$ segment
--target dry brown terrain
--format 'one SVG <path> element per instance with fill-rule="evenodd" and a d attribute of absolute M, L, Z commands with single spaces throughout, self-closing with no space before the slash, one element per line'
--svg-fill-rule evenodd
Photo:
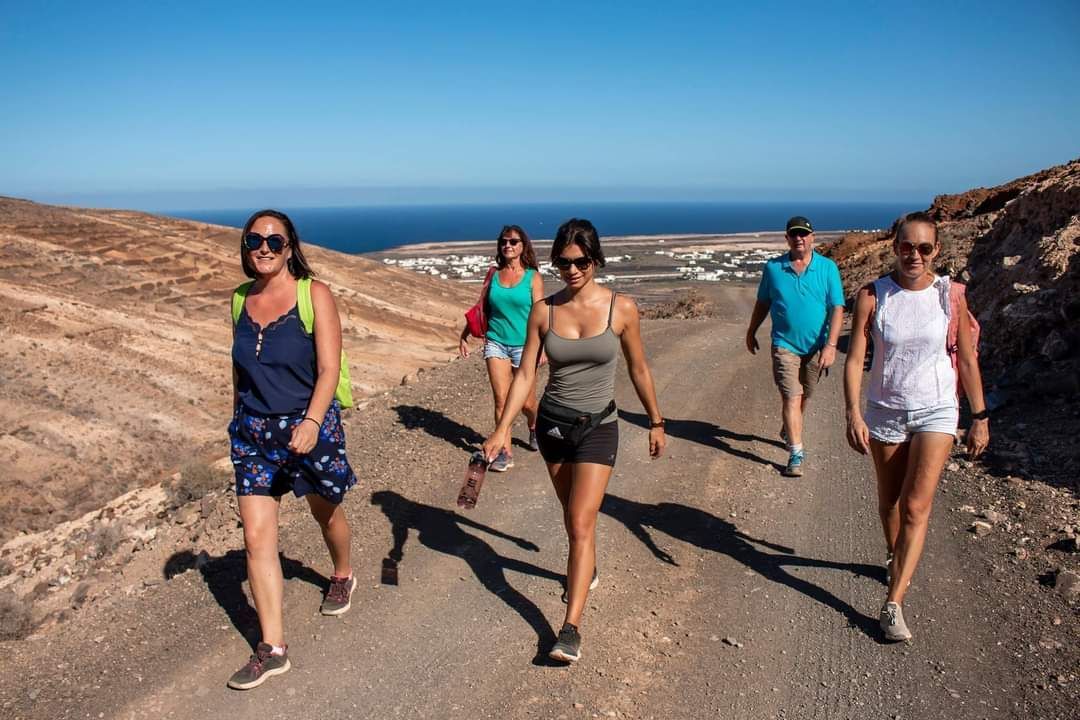
<path fill-rule="evenodd" d="M 238 230 L 132 212 L 76 209 L 0 198 L 0 453 L 6 466 L 0 515 L 0 543 L 22 530 L 38 531 L 101 506 L 127 490 L 155 483 L 185 465 L 226 455 L 223 423 L 229 415 L 230 290 L 245 279 L 238 263 Z M 451 358 L 461 311 L 474 291 L 383 266 L 367 259 L 309 246 L 308 256 L 319 277 L 330 284 L 338 301 L 356 394 L 363 395 L 399 382 L 404 374 Z"/>

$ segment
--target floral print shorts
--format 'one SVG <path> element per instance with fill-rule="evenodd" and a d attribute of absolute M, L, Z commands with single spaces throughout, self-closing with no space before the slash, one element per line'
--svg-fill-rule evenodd
<path fill-rule="evenodd" d="M 325 416 L 315 447 L 306 455 L 297 455 L 288 449 L 293 428 L 303 421 L 303 413 L 287 415 L 260 415 L 239 407 L 229 427 L 231 446 L 231 459 L 235 469 L 237 496 L 256 495 L 280 497 L 291 490 L 298 498 L 313 492 L 334 504 L 340 503 L 346 491 L 358 482 L 346 456 L 344 431 L 341 424 L 339 404 L 334 400 Z"/>

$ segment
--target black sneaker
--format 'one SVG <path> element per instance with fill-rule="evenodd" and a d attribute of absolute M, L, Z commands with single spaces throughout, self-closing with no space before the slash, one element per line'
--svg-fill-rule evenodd
<path fill-rule="evenodd" d="M 592 579 L 589 586 L 589 591 L 596 589 L 599 583 L 598 574 L 598 569 L 594 567 L 594 571 Z M 568 590 L 564 581 L 564 585 L 561 600 L 565 605 L 568 601 Z"/>
<path fill-rule="evenodd" d="M 577 661 L 580 657 L 580 651 L 581 639 L 577 628 L 573 625 L 569 623 L 565 623 L 558 635 L 557 641 L 549 653 L 550 658 L 556 660 L 569 663 Z"/>
<path fill-rule="evenodd" d="M 287 655 L 287 645 L 282 655 L 274 655 L 270 644 L 259 642 L 256 651 L 245 666 L 232 675 L 227 684 L 231 689 L 244 690 L 252 689 L 260 685 L 269 677 L 285 673 L 290 669 L 291 665 Z"/>
<path fill-rule="evenodd" d="M 321 614 L 333 616 L 343 614 L 351 608 L 351 596 L 358 584 L 354 576 L 347 578 L 340 578 L 332 575 L 330 586 L 320 608 Z"/>

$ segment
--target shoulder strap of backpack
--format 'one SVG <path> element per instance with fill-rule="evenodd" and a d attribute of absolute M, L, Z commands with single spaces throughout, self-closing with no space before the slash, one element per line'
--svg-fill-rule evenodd
<path fill-rule="evenodd" d="M 297 285 L 297 303 L 299 316 L 306 332 L 309 335 L 313 334 L 313 327 L 315 318 L 311 296 L 311 277 L 299 279 Z"/>
<path fill-rule="evenodd" d="M 254 279 L 242 284 L 235 289 L 232 295 L 231 304 L 231 311 L 233 326 L 237 323 L 243 310 L 244 303 L 249 292 L 254 283 Z"/>

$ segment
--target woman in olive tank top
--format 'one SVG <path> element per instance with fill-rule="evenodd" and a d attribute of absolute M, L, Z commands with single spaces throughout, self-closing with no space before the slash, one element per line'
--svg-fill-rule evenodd
<path fill-rule="evenodd" d="M 495 424 L 499 423 L 514 375 L 518 373 L 525 339 L 528 316 L 533 304 L 543 298 L 543 284 L 532 245 L 524 229 L 516 225 L 506 225 L 501 230 L 497 244 L 496 267 L 486 293 L 486 313 L 488 317 L 488 328 L 484 341 L 484 357 L 493 394 Z M 525 415 L 529 430 L 528 447 L 534 451 L 539 449 L 536 436 L 537 402 L 534 389 L 528 393 L 521 412 Z M 490 465 L 492 471 L 503 472 L 513 467 L 512 449 L 508 444 Z M 461 333 L 459 350 L 463 359 L 469 356 L 469 329 L 467 323 Z"/>
<path fill-rule="evenodd" d="M 662 419 L 641 341 L 639 313 L 633 300 L 605 289 L 595 282 L 596 270 L 605 264 L 596 229 L 588 220 L 570 219 L 559 228 L 550 255 L 566 286 L 534 307 L 529 316 L 520 369 L 511 386 L 504 412 L 493 435 L 484 444 L 484 452 L 490 460 L 508 443 L 510 426 L 534 387 L 537 359 L 542 351 L 546 352 L 550 369 L 549 380 L 539 407 L 537 428 L 538 444 L 562 508 L 569 544 L 565 620 L 549 656 L 570 663 L 580 657 L 580 636 L 578 628 L 589 590 L 597 586 L 595 547 L 596 520 L 618 451 L 618 426 L 614 403 L 614 382 L 620 348 L 626 361 L 631 381 L 650 419 L 649 456 L 659 457 L 666 443 Z"/>

